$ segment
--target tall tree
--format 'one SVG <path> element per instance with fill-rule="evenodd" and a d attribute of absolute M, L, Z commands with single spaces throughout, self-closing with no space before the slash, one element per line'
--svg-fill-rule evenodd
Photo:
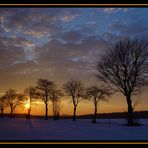
<path fill-rule="evenodd" d="M 91 99 L 94 105 L 94 117 L 92 122 L 95 123 L 96 123 L 97 110 L 98 104 L 100 101 L 104 101 L 108 100 L 105 98 L 111 95 L 111 91 L 107 88 L 103 86 L 93 86 L 91 87 L 86 89 L 86 97 L 87 99 Z"/>
<path fill-rule="evenodd" d="M 5 95 L 1 95 L 3 96 L 0 96 L 0 108 L 1 114 L 1 118 L 3 118 L 4 109 L 7 107 L 7 104 L 5 100 Z"/>
<path fill-rule="evenodd" d="M 46 79 L 38 79 L 37 83 L 37 87 L 35 87 L 39 90 L 38 95 L 43 101 L 45 104 L 45 120 L 48 120 L 48 105 L 50 98 L 51 91 L 54 89 L 55 85 L 53 82 Z"/>
<path fill-rule="evenodd" d="M 139 89 L 140 91 L 144 85 L 145 87 L 148 83 L 148 44 L 145 42 L 141 40 L 132 40 L 128 39 L 126 40 L 122 40 L 116 43 L 114 47 L 107 52 L 98 62 L 97 64 L 97 68 L 98 72 L 97 77 L 101 80 L 108 84 L 114 89 L 121 92 L 126 98 L 128 109 L 128 125 L 134 125 L 133 116 L 132 96 L 140 93 Z"/>
<path fill-rule="evenodd" d="M 50 95 L 50 99 L 52 103 L 53 107 L 53 116 L 54 120 L 57 120 L 59 117 L 59 113 L 61 109 L 61 97 L 62 97 L 65 95 L 61 92 L 62 91 L 56 88 L 55 88 L 51 91 Z"/>
<path fill-rule="evenodd" d="M 79 102 L 83 100 L 84 98 L 84 93 L 85 89 L 83 83 L 81 81 L 77 80 L 74 80 L 72 79 L 70 80 L 64 84 L 64 89 L 67 95 L 70 96 L 71 96 L 72 101 L 74 106 L 73 119 L 73 121 L 76 121 L 76 110 Z"/>
<path fill-rule="evenodd" d="M 31 86 L 30 86 L 26 88 L 24 94 L 25 92 L 25 101 L 24 101 L 26 109 L 27 109 L 28 113 L 27 112 L 27 117 L 25 118 L 30 119 L 31 110 L 32 104 L 36 101 L 37 101 L 38 98 L 37 93 L 37 89 L 35 87 Z"/>
<path fill-rule="evenodd" d="M 4 97 L 6 101 L 5 101 L 10 108 L 10 113 L 11 111 L 10 116 L 11 117 L 13 117 L 13 114 L 16 108 L 21 102 L 23 98 L 23 95 L 19 94 L 17 94 L 15 90 L 11 89 L 7 90 L 5 93 L 5 97 Z"/>

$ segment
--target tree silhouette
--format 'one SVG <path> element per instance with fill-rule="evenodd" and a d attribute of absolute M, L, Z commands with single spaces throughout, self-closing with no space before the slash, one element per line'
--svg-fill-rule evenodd
<path fill-rule="evenodd" d="M 37 101 L 38 98 L 37 93 L 37 89 L 35 87 L 31 86 L 30 86 L 26 88 L 24 93 L 25 95 L 25 101 L 24 102 L 26 106 L 25 106 L 28 112 L 27 117 L 25 118 L 30 119 L 31 108 L 33 103 L 36 101 Z"/>
<path fill-rule="evenodd" d="M 14 114 L 15 108 L 18 107 L 16 106 L 20 104 L 23 98 L 23 95 L 19 94 L 17 94 L 15 90 L 11 89 L 10 89 L 6 91 L 4 96 L 6 104 L 10 107 L 10 113 L 11 111 L 10 116 L 11 117 L 13 117 L 13 112 Z"/>
<path fill-rule="evenodd" d="M 37 87 L 35 87 L 39 90 L 38 95 L 38 97 L 42 99 L 45 104 L 45 120 L 48 120 L 48 104 L 50 99 L 50 95 L 55 86 L 55 84 L 53 82 L 46 79 L 38 79 L 37 83 Z"/>
<path fill-rule="evenodd" d="M 50 99 L 52 103 L 53 107 L 53 116 L 54 120 L 57 120 L 59 117 L 59 113 L 61 109 L 61 105 L 60 102 L 61 104 L 60 100 L 62 96 L 63 98 L 64 94 L 60 91 L 62 90 L 60 90 L 55 87 L 51 92 L 50 95 Z"/>
<path fill-rule="evenodd" d="M 83 83 L 81 81 L 77 80 L 74 80 L 73 79 L 69 80 L 65 85 L 64 83 L 64 89 L 67 95 L 70 96 L 71 96 L 72 101 L 74 106 L 73 119 L 73 121 L 76 121 L 76 110 L 79 102 L 83 100 L 84 98 L 84 93 L 85 89 Z"/>
<path fill-rule="evenodd" d="M 5 100 L 5 95 L 1 95 L 3 96 L 0 96 L 0 108 L 1 114 L 1 118 L 3 118 L 4 109 L 7 107 L 6 98 Z"/>
<path fill-rule="evenodd" d="M 98 104 L 100 101 L 104 101 L 108 100 L 105 98 L 111 95 L 111 91 L 105 87 L 103 86 L 93 86 L 89 88 L 87 88 L 86 93 L 86 98 L 91 99 L 93 101 L 94 107 L 94 117 L 92 122 L 95 123 L 96 123 L 97 110 Z"/>
<path fill-rule="evenodd" d="M 121 92 L 126 98 L 127 103 L 128 107 L 128 125 L 134 125 L 133 116 L 132 96 L 138 94 L 142 88 L 142 87 L 147 85 L 148 75 L 148 44 L 145 42 L 141 40 L 131 40 L 127 39 L 129 40 L 122 40 L 115 44 L 115 46 L 110 50 L 98 61 L 97 66 L 97 70 L 98 72 L 97 77 L 101 80 L 108 84 L 113 89 Z"/>

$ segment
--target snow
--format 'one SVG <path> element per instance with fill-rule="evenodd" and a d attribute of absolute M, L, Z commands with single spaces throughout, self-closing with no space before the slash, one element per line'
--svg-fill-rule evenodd
<path fill-rule="evenodd" d="M 7 140 L 25 140 L 27 141 L 32 140 L 43 141 L 47 140 L 48 141 L 60 140 L 73 141 L 71 140 L 82 141 L 119 141 L 126 140 L 124 141 L 144 140 L 148 140 L 148 119 L 142 119 L 141 118 L 140 123 L 142 123 L 142 126 L 135 127 L 123 126 L 123 125 L 126 121 L 123 119 L 111 119 L 111 123 L 109 123 L 109 119 L 98 119 L 96 124 L 92 123 L 91 124 L 91 119 L 78 119 L 75 122 L 70 119 L 61 119 L 54 121 L 56 120 L 51 119 L 47 120 L 41 119 L 30 119 L 30 120 L 23 118 L 3 118 L 1 119 L 0 120 L 0 141 Z"/>

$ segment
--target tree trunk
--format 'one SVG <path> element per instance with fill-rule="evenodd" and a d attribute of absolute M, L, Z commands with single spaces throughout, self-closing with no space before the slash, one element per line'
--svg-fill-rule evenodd
<path fill-rule="evenodd" d="M 52 102 L 53 106 L 53 119 L 55 119 L 55 102 L 54 101 Z"/>
<path fill-rule="evenodd" d="M 45 120 L 48 120 L 48 103 L 46 101 L 45 106 Z"/>
<path fill-rule="evenodd" d="M 127 124 L 130 126 L 132 126 L 134 124 L 133 119 L 133 111 L 132 102 L 130 94 L 129 96 L 126 96 L 128 108 L 128 120 L 127 118 L 128 122 Z"/>
<path fill-rule="evenodd" d="M 95 104 L 95 109 L 94 114 L 93 123 L 96 123 L 97 109 L 97 104 Z"/>
<path fill-rule="evenodd" d="M 27 119 L 31 119 L 30 118 L 31 107 L 29 107 L 27 117 Z"/>
<path fill-rule="evenodd" d="M 11 111 L 10 116 L 12 119 L 13 115 L 13 109 L 11 107 Z"/>
<path fill-rule="evenodd" d="M 3 118 L 3 109 L 1 109 L 1 118 Z"/>
<path fill-rule="evenodd" d="M 76 107 L 78 106 L 74 105 L 74 110 L 73 117 L 73 121 L 76 121 Z"/>

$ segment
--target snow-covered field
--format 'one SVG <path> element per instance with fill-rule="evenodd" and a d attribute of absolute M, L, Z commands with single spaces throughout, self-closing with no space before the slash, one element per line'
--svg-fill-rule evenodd
<path fill-rule="evenodd" d="M 64 140 L 68 141 L 73 140 L 80 141 L 78 140 L 87 141 L 94 141 L 94 140 L 98 141 L 111 140 L 115 141 L 128 140 L 132 141 L 137 140 L 144 140 L 148 141 L 148 119 L 141 119 L 140 121 L 143 125 L 139 127 L 133 127 L 123 126 L 126 120 L 122 119 L 111 119 L 111 123 L 110 124 L 108 119 L 98 119 L 96 124 L 91 123 L 91 119 L 79 119 L 78 118 L 76 122 L 74 122 L 70 119 L 60 119 L 56 121 L 52 119 L 47 120 L 41 119 L 32 119 L 28 120 L 24 118 L 2 118 L 4 119 L 0 119 L 0 141 L 8 140 L 27 140 L 25 141 L 34 140 L 45 140 L 49 141 L 58 140 Z"/>

